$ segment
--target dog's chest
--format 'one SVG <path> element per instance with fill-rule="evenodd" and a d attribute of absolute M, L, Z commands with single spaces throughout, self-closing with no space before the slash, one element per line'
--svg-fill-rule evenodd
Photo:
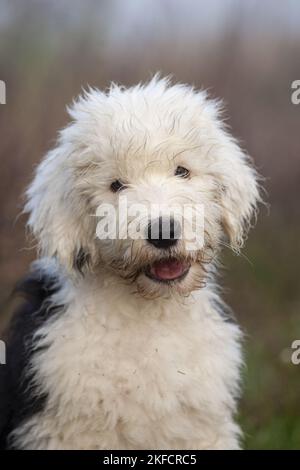
<path fill-rule="evenodd" d="M 171 445 L 165 439 L 166 435 L 171 436 L 172 421 L 176 419 L 176 438 L 178 442 L 178 423 L 183 427 L 183 433 L 194 432 L 196 424 L 193 409 L 199 397 L 202 371 L 202 358 L 213 345 L 208 335 L 201 335 L 199 322 L 178 314 L 160 319 L 141 317 L 137 319 L 116 316 L 105 320 L 95 315 L 67 314 L 51 325 L 44 341 L 48 347 L 35 356 L 34 365 L 41 388 L 48 393 L 48 401 L 42 414 L 31 419 L 30 435 L 36 437 L 24 447 L 46 448 L 140 448 Z"/>

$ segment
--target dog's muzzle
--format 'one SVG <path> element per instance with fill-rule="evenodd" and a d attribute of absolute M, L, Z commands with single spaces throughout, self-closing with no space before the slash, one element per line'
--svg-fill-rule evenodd
<path fill-rule="evenodd" d="M 173 218 L 166 218 L 160 217 L 153 221 L 148 224 L 146 236 L 148 243 L 159 249 L 168 249 L 176 244 L 181 235 L 181 227 L 179 223 Z"/>

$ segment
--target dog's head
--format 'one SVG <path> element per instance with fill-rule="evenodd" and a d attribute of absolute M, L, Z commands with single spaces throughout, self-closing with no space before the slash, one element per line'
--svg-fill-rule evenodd
<path fill-rule="evenodd" d="M 208 267 L 226 238 L 235 250 L 242 245 L 259 197 L 256 174 L 247 157 L 224 128 L 218 103 L 208 99 L 206 93 L 183 85 L 170 86 L 168 80 L 154 78 L 148 84 L 127 89 L 113 85 L 107 93 L 91 90 L 78 99 L 69 111 L 72 118 L 71 124 L 61 132 L 56 148 L 50 152 L 39 166 L 34 180 L 27 193 L 26 211 L 30 213 L 29 225 L 38 240 L 42 255 L 57 258 L 70 273 L 91 271 L 96 275 L 99 270 L 107 269 L 127 282 L 133 283 L 141 294 L 149 297 L 175 292 L 185 295 L 203 284 Z"/>

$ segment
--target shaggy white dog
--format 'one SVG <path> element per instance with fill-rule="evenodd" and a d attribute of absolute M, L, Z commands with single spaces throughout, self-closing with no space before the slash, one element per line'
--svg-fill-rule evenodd
<path fill-rule="evenodd" d="M 33 266 L 36 282 L 42 282 L 43 295 L 38 311 L 42 312 L 26 345 L 30 352 L 22 372 L 28 380 L 27 390 L 38 402 L 34 408 L 8 426 L 8 446 L 24 449 L 238 449 L 240 430 L 234 420 L 241 362 L 240 330 L 228 317 L 218 295 L 214 278 L 219 247 L 227 243 L 236 251 L 241 246 L 259 197 L 256 174 L 247 157 L 224 128 L 218 103 L 208 99 L 206 93 L 184 85 L 171 86 L 168 80 L 155 77 L 149 83 L 126 89 L 113 84 L 107 93 L 89 89 L 69 110 L 73 122 L 60 133 L 57 146 L 43 160 L 29 189 L 26 210 L 30 215 L 29 224 L 38 242 L 42 258 Z M 204 209 L 204 243 L 197 249 L 188 249 L 181 223 L 173 216 L 169 237 L 161 237 L 161 219 L 147 219 L 148 232 L 144 239 L 116 238 L 101 239 L 97 235 L 97 209 L 104 203 L 116 208 L 117 218 L 120 196 L 126 196 L 129 207 L 137 203 L 149 208 L 153 203 L 183 207 L 187 202 Z M 152 236 L 148 229 L 157 224 L 160 235 Z"/>

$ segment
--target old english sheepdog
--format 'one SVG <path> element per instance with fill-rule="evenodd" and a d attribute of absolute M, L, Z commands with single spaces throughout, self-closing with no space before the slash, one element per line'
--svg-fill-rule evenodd
<path fill-rule="evenodd" d="M 241 333 L 219 297 L 215 276 L 220 248 L 225 245 L 236 251 L 241 247 L 260 198 L 256 172 L 249 159 L 230 135 L 223 122 L 219 103 L 208 98 L 207 93 L 156 76 L 146 84 L 127 88 L 113 84 L 106 93 L 90 88 L 69 109 L 71 123 L 60 132 L 56 147 L 48 153 L 37 169 L 35 177 L 27 192 L 25 212 L 29 214 L 28 224 L 38 244 L 40 259 L 34 263 L 28 277 L 19 288 L 25 295 L 24 303 L 11 324 L 7 346 L 7 365 L 1 367 L 0 435 L 2 447 L 20 449 L 240 449 L 240 429 L 234 419 L 242 360 L 240 343 Z"/>

